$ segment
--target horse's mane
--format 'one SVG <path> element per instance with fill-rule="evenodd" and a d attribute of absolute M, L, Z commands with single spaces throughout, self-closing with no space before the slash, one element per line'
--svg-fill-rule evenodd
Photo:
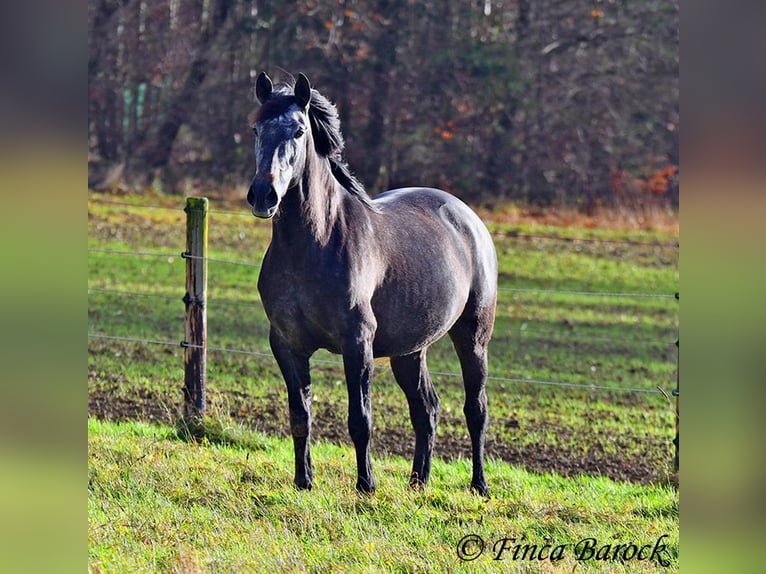
<path fill-rule="evenodd" d="M 345 143 L 340 128 L 340 120 L 336 106 L 316 90 L 312 88 L 308 112 L 314 143 L 315 150 L 319 155 L 328 159 L 332 174 L 342 187 L 369 207 L 373 207 L 372 199 L 368 195 L 360 181 L 353 175 L 343 157 Z M 294 80 L 290 79 L 276 88 L 272 94 L 257 112 L 256 119 L 261 121 L 277 117 L 285 113 L 290 106 L 296 103 L 294 92 Z"/>

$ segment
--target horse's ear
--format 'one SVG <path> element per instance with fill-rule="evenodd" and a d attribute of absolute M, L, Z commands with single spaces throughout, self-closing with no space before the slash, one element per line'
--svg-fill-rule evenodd
<path fill-rule="evenodd" d="M 260 104 L 263 104 L 271 96 L 273 89 L 273 83 L 267 74 L 262 71 L 258 76 L 256 82 L 256 96 Z"/>
<path fill-rule="evenodd" d="M 299 106 L 306 109 L 311 99 L 311 86 L 309 80 L 304 74 L 300 73 L 294 89 L 295 98 Z"/>

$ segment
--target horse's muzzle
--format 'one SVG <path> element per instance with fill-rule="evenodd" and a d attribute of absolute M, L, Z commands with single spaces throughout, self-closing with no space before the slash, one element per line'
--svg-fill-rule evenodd
<path fill-rule="evenodd" d="M 251 185 L 247 195 L 247 200 L 251 208 L 253 215 L 260 218 L 268 219 L 274 216 L 277 210 L 279 202 L 279 197 L 273 185 L 270 182 L 258 181 Z"/>

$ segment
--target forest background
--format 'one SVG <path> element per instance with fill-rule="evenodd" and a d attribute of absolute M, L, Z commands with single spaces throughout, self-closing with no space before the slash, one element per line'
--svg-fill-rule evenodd
<path fill-rule="evenodd" d="M 251 120 L 257 105 L 253 92 L 255 76 L 264 69 L 277 80 L 302 72 L 339 107 L 350 166 L 372 195 L 393 187 L 417 185 L 441 187 L 467 201 L 491 206 L 510 201 L 530 206 L 566 206 L 593 212 L 604 206 L 633 210 L 676 209 L 678 204 L 679 85 L 679 0 L 626 1 L 524 0 L 308 0 L 267 2 L 263 0 L 101 0 L 88 3 L 88 91 L 89 188 L 124 186 L 137 190 L 153 187 L 165 193 L 186 193 L 198 188 L 242 188 L 253 175 Z"/>

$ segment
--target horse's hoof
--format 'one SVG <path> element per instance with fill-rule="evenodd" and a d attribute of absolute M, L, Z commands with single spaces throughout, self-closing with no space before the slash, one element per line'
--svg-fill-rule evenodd
<path fill-rule="evenodd" d="M 409 486 L 414 490 L 422 490 L 425 488 L 427 479 L 421 479 L 419 475 L 414 471 L 409 478 Z"/>
<path fill-rule="evenodd" d="M 477 484 L 472 482 L 471 486 L 471 490 L 475 492 L 479 495 L 483 497 L 489 497 L 488 487 L 486 483 Z"/>
<path fill-rule="evenodd" d="M 376 487 L 374 481 L 368 481 L 359 479 L 356 485 L 356 489 L 359 493 L 371 495 L 375 493 Z"/>
<path fill-rule="evenodd" d="M 311 490 L 313 485 L 312 480 L 307 478 L 305 479 L 297 479 L 293 480 L 295 485 L 298 490 Z"/>

